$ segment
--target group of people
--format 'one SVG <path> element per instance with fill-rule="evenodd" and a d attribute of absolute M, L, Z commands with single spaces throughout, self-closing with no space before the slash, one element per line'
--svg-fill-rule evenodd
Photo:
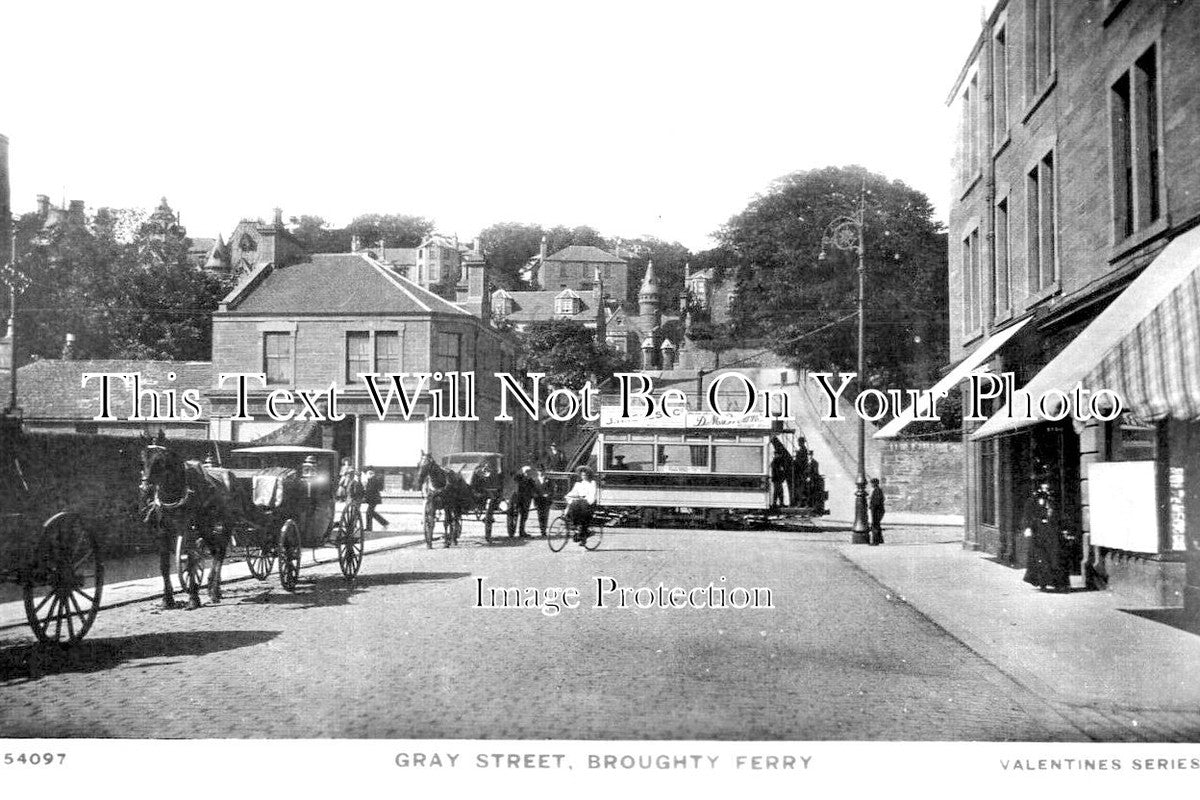
<path fill-rule="evenodd" d="M 549 514 L 553 500 L 552 491 L 544 464 L 539 463 L 536 467 L 522 466 L 516 477 L 515 505 L 514 514 L 510 516 L 515 529 L 509 534 L 525 538 L 531 538 L 526 529 L 531 507 L 536 510 L 540 536 L 547 536 Z M 581 541 L 589 535 L 588 530 L 598 496 L 594 473 L 589 466 L 581 466 L 577 471 L 577 480 L 564 497 L 567 503 L 566 520 L 577 527 L 578 533 L 574 536 L 575 541 Z"/>
<path fill-rule="evenodd" d="M 810 507 L 816 515 L 825 513 L 825 503 L 828 496 L 819 463 L 810 453 L 804 436 L 798 436 L 795 452 L 790 454 L 776 436 L 771 438 L 774 454 L 770 467 L 772 486 L 772 506 L 777 507 Z"/>
<path fill-rule="evenodd" d="M 367 531 L 373 530 L 373 523 L 377 521 L 384 528 L 388 528 L 388 521 L 376 510 L 382 501 L 383 479 L 371 466 L 364 467 L 361 472 L 354 468 L 349 458 L 342 458 L 338 482 L 335 494 L 335 500 L 366 506 L 365 527 Z"/>

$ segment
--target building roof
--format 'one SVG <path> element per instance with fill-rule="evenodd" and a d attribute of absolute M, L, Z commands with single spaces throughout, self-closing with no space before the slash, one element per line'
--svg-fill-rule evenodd
<path fill-rule="evenodd" d="M 190 254 L 207 256 L 216 244 L 217 240 L 212 238 L 198 237 L 189 237 L 191 242 L 188 251 Z"/>
<path fill-rule="evenodd" d="M 360 315 L 423 315 L 435 313 L 469 316 L 463 309 L 396 273 L 363 253 L 348 254 L 317 254 L 308 261 L 284 267 L 261 265 L 222 302 L 222 311 L 253 314 L 288 315 L 320 313 L 342 313 Z"/>
<path fill-rule="evenodd" d="M 583 262 L 590 263 L 594 262 L 625 263 L 625 260 L 609 252 L 593 246 L 570 245 L 547 257 L 545 261 L 566 262 Z"/>
<path fill-rule="evenodd" d="M 179 393 L 187 389 L 209 389 L 213 379 L 211 362 L 114 359 L 69 360 L 45 359 L 18 368 L 18 400 L 25 418 L 33 420 L 69 420 L 90 421 L 101 412 L 101 381 L 97 377 L 82 386 L 83 373 L 139 373 L 140 390 L 156 390 L 175 389 Z M 123 381 L 112 381 L 110 385 L 110 410 L 120 421 L 127 419 L 132 410 L 129 391 Z M 169 373 L 175 373 L 175 381 L 168 380 Z M 149 413 L 148 402 L 142 412 Z"/>
<path fill-rule="evenodd" d="M 398 266 L 415 266 L 417 262 L 417 252 L 418 248 L 363 248 L 364 251 L 378 254 L 377 260 Z"/>
<path fill-rule="evenodd" d="M 515 323 L 519 323 L 557 319 L 570 319 L 581 322 L 590 323 L 595 321 L 596 313 L 591 294 L 586 292 L 579 295 L 581 309 L 577 314 L 569 315 L 556 313 L 556 299 L 563 291 L 545 290 L 541 291 L 517 291 L 505 293 L 513 300 L 513 311 L 504 318 Z M 493 298 L 497 298 L 497 293 L 493 293 Z"/>

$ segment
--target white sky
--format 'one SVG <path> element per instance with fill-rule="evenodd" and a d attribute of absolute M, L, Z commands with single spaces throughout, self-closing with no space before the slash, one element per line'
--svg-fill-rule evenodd
<path fill-rule="evenodd" d="M 501 220 L 591 226 L 610 236 L 653 235 L 701 250 L 711 245 L 708 236 L 775 178 L 798 169 L 858 163 L 927 192 L 943 220 L 949 200 L 953 115 L 943 104 L 980 28 L 979 0 L 799 0 L 792 2 L 376 2 L 242 2 L 233 3 L 23 2 L 0 9 L 0 132 L 9 135 L 14 211 L 32 211 L 37 193 L 85 200 L 88 206 L 151 207 L 165 194 L 193 236 L 228 235 L 240 217 L 313 213 L 340 225 L 363 211 L 431 216 L 441 231 L 470 239 L 484 226 Z"/>

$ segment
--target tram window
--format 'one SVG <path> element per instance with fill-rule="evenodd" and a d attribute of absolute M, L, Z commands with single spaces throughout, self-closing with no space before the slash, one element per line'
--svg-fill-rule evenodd
<path fill-rule="evenodd" d="M 709 464 L 709 447 L 703 446 L 680 444 L 659 445 L 658 452 L 658 470 L 668 472 L 693 472 L 698 471 L 707 473 Z"/>
<path fill-rule="evenodd" d="M 635 442 L 653 442 L 655 437 L 651 434 L 629 434 L 629 440 Z"/>
<path fill-rule="evenodd" d="M 605 434 L 605 439 L 610 442 L 619 442 L 628 441 L 629 437 L 628 434 Z"/>
<path fill-rule="evenodd" d="M 759 474 L 763 473 L 763 459 L 761 446 L 746 446 L 718 444 L 713 446 L 714 456 L 714 472 L 722 473 Z"/>
<path fill-rule="evenodd" d="M 605 469 L 617 469 L 618 457 L 623 458 L 623 469 L 631 471 L 653 471 L 654 467 L 653 462 L 654 449 L 652 445 L 646 444 L 613 444 L 605 454 L 606 460 Z"/>
<path fill-rule="evenodd" d="M 684 437 L 684 441 L 691 442 L 703 443 L 707 443 L 710 441 L 710 437 L 707 435 L 687 435 Z"/>
<path fill-rule="evenodd" d="M 683 436 L 679 434 L 658 434 L 657 439 L 660 442 L 679 442 L 683 441 Z"/>

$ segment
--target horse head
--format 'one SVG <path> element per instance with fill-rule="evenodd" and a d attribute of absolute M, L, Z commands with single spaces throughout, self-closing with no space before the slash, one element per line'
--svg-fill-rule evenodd
<path fill-rule="evenodd" d="M 164 505 L 185 499 L 188 491 L 184 459 L 166 447 L 166 437 L 160 432 L 159 437 L 153 441 L 146 437 L 142 437 L 143 448 L 141 454 L 142 468 L 139 487 L 143 501 Z"/>
<path fill-rule="evenodd" d="M 439 489 L 440 479 L 442 473 L 433 457 L 432 453 L 426 451 L 422 451 L 418 461 L 418 470 L 416 476 L 416 482 L 417 486 L 422 487 L 429 482 Z"/>

